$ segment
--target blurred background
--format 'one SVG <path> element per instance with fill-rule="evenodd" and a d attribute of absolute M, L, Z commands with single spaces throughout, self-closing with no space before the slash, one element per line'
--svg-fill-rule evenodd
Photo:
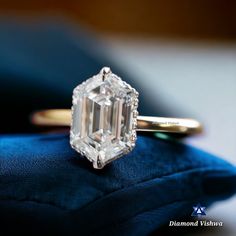
<path fill-rule="evenodd" d="M 186 0 L 177 1 L 171 0 L 148 0 L 144 1 L 138 0 L 121 0 L 117 1 L 99 0 L 90 1 L 80 0 L 76 1 L 70 0 L 65 1 L 63 0 L 31 1 L 27 0 L 15 1 L 17 0 L 5 1 L 1 0 L 1 14 L 7 14 L 22 15 L 26 17 L 40 15 L 63 15 L 99 33 L 120 35 L 156 37 L 175 37 L 186 38 L 234 40 L 236 36 L 235 21 L 236 23 L 236 2 L 232 0 L 223 1 L 217 0 L 213 1 L 209 0 L 192 1 Z"/>
<path fill-rule="evenodd" d="M 190 144 L 222 157 L 232 163 L 236 164 L 236 128 L 235 124 L 236 118 L 235 102 L 236 98 L 236 1 L 231 0 L 221 1 L 202 0 L 198 1 L 150 0 L 143 1 L 137 0 L 124 0 L 114 1 L 103 0 L 87 1 L 83 0 L 77 1 L 68 0 L 46 1 L 4 1 L 0 0 L 0 17 L 10 19 L 16 18 L 33 25 L 39 19 L 49 18 L 70 22 L 76 27 L 77 25 L 85 31 L 90 33 L 106 45 L 106 53 L 110 60 L 136 79 L 140 85 L 153 94 L 153 102 L 158 101 L 176 116 L 191 117 L 201 120 L 206 128 L 203 136 L 191 138 L 186 141 Z M 215 204 L 207 213 L 209 219 L 223 221 L 225 228 L 215 232 L 204 230 L 203 235 L 236 235 L 236 220 L 235 216 L 236 198 L 234 197 L 228 201 Z"/>

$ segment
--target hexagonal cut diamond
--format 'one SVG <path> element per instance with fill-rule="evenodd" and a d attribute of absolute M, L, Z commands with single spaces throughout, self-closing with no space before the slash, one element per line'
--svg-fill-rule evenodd
<path fill-rule="evenodd" d="M 131 151 L 135 144 L 136 138 L 137 111 L 138 97 L 138 92 L 129 85 L 123 81 L 109 70 L 105 68 L 97 75 L 89 79 L 74 89 L 73 93 L 72 122 L 70 140 L 71 146 L 77 151 L 92 161 L 95 168 L 101 168 L 109 162 Z"/>

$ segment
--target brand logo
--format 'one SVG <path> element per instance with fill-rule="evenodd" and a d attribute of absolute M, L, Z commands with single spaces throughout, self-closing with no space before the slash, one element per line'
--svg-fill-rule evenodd
<path fill-rule="evenodd" d="M 206 216 L 206 207 L 201 205 L 200 203 L 197 204 L 193 206 L 193 211 L 191 215 L 192 216 L 198 218 L 194 221 L 178 221 L 172 220 L 169 222 L 169 226 L 201 226 L 199 227 L 206 226 L 216 226 L 214 227 L 221 226 L 219 227 L 223 226 L 223 222 L 219 221 L 203 220 L 199 220 L 199 218 Z"/>
<path fill-rule="evenodd" d="M 206 207 L 204 207 L 199 204 L 195 205 L 197 206 L 193 206 L 194 211 L 192 212 L 191 216 L 197 217 L 201 216 L 205 216 L 206 215 L 205 211 Z"/>

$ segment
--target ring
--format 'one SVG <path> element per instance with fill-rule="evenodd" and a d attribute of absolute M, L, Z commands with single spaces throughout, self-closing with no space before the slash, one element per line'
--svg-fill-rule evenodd
<path fill-rule="evenodd" d="M 172 118 L 143 116 L 139 116 L 137 111 L 138 105 L 138 92 L 111 71 L 109 67 L 104 67 L 98 74 L 90 78 L 78 86 L 73 90 L 72 103 L 72 109 L 57 109 L 38 111 L 32 115 L 31 120 L 33 124 L 43 126 L 71 126 L 70 133 L 70 143 L 72 148 L 93 163 L 93 167 L 97 169 L 101 169 L 107 164 L 116 159 L 130 152 L 135 146 L 137 136 L 136 131 L 155 132 L 163 132 L 189 135 L 201 133 L 202 127 L 200 123 L 193 119 Z"/>

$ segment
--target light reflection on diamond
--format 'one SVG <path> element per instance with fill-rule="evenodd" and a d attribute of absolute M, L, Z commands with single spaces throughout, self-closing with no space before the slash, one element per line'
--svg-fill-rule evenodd
<path fill-rule="evenodd" d="M 110 72 L 105 75 L 101 72 L 98 75 L 94 76 L 75 88 L 73 94 L 72 121 L 70 141 L 73 148 L 94 163 L 94 167 L 101 168 L 109 162 L 131 151 L 134 146 L 136 139 L 136 130 L 137 116 L 138 94 L 131 86 L 124 82 L 117 76 Z"/>

